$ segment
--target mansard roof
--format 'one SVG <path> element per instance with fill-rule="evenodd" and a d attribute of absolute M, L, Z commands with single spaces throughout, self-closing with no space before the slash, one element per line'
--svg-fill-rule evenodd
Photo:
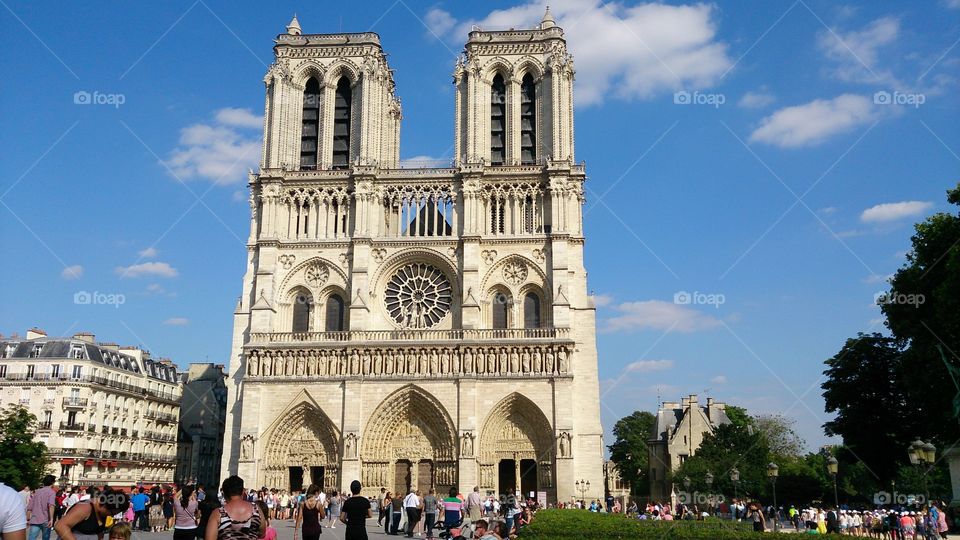
<path fill-rule="evenodd" d="M 119 351 L 111 344 L 93 344 L 82 340 L 66 338 L 44 338 L 0 341 L 0 351 L 6 351 L 11 347 L 11 351 L 2 360 L 28 361 L 65 359 L 75 361 L 80 359 L 73 357 L 73 351 L 80 348 L 83 352 L 83 358 L 95 363 L 136 374 L 146 374 L 149 378 L 174 383 L 178 381 L 177 369 L 175 365 L 145 357 L 142 364 L 133 356 Z M 33 352 L 37 346 L 42 347 L 37 355 Z"/>

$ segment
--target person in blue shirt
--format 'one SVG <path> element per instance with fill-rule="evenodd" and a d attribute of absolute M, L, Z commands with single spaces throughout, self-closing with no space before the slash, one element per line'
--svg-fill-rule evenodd
<path fill-rule="evenodd" d="M 140 487 L 137 494 L 131 497 L 131 502 L 134 512 L 134 521 L 133 526 L 135 530 L 148 531 L 149 527 L 147 509 L 147 504 L 149 500 L 149 496 L 144 493 L 144 488 Z"/>

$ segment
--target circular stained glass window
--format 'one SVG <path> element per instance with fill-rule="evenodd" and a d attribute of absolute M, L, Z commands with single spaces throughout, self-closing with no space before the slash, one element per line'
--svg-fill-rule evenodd
<path fill-rule="evenodd" d="M 387 284 L 385 298 L 386 308 L 391 318 L 405 328 L 430 328 L 439 323 L 450 310 L 452 299 L 452 287 L 444 274 L 436 267 L 423 263 L 411 263 L 396 271 Z"/>

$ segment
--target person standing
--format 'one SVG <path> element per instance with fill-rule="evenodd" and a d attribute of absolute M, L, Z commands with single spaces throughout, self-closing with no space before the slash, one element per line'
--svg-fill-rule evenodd
<path fill-rule="evenodd" d="M 403 499 L 403 507 L 407 517 L 406 537 L 412 538 L 414 529 L 420 518 L 419 514 L 421 502 L 414 489 L 411 488 L 410 493 Z"/>
<path fill-rule="evenodd" d="M 451 486 L 448 493 L 449 496 L 443 500 L 443 515 L 444 525 L 447 530 L 460 526 L 461 520 L 461 515 L 464 509 L 464 503 L 459 497 L 455 486 Z M 477 493 L 478 497 L 479 502 L 479 493 Z"/>
<path fill-rule="evenodd" d="M 308 487 L 305 500 L 301 506 L 296 518 L 294 526 L 295 531 L 302 526 L 302 534 L 303 540 L 319 540 L 322 530 L 321 522 L 326 516 L 324 509 L 319 500 L 318 495 L 321 490 L 319 486 L 312 484 Z"/>
<path fill-rule="evenodd" d="M 386 488 L 381 488 L 380 492 L 377 499 L 378 507 L 378 526 L 381 525 L 384 518 L 384 501 L 386 497 Z"/>
<path fill-rule="evenodd" d="M 193 486 L 186 485 L 181 492 L 175 494 L 173 498 L 174 524 L 173 540 L 190 540 L 196 537 L 196 530 L 199 519 L 198 503 L 193 491 Z"/>
<path fill-rule="evenodd" d="M 137 494 L 132 497 L 131 501 L 134 513 L 134 521 L 133 526 L 134 530 L 144 531 L 148 531 L 149 529 L 147 514 L 147 506 L 149 501 L 149 497 L 145 493 L 144 487 L 140 487 Z"/>
<path fill-rule="evenodd" d="M 27 526 L 26 509 L 21 496 L 12 488 L 0 483 L 0 537 L 3 540 L 26 540 L 26 530 Z"/>
<path fill-rule="evenodd" d="M 54 513 L 56 502 L 56 493 L 52 487 L 56 478 L 52 475 L 47 475 L 42 480 L 43 487 L 36 491 L 31 499 L 26 511 L 29 525 L 29 540 L 37 540 L 37 537 L 42 535 L 42 540 L 50 540 L 51 532 L 54 520 Z"/>
<path fill-rule="evenodd" d="M 213 511 L 209 518 L 205 532 L 205 540 L 256 540 L 264 538 L 266 534 L 266 527 L 263 516 L 254 503 L 244 500 L 244 491 L 243 480 L 237 476 L 232 476 L 224 480 L 221 488 L 225 502 L 222 507 Z"/>
<path fill-rule="evenodd" d="M 404 500 L 399 493 L 392 498 L 391 526 L 389 535 L 397 535 L 404 510 Z"/>
<path fill-rule="evenodd" d="M 365 497 L 359 495 L 362 488 L 361 484 L 357 479 L 351 482 L 350 489 L 352 496 L 343 503 L 342 511 L 339 520 L 346 525 L 345 540 L 368 540 L 365 526 L 366 520 L 372 516 L 371 502 Z"/>
<path fill-rule="evenodd" d="M 467 496 L 466 505 L 466 511 L 471 522 L 474 522 L 480 519 L 483 511 L 483 502 L 480 493 L 479 487 L 475 486 L 472 492 Z"/>
<path fill-rule="evenodd" d="M 106 522 L 107 518 L 122 512 L 129 502 L 128 496 L 122 492 L 106 487 L 101 492 L 91 487 L 88 493 L 90 497 L 73 505 L 55 525 L 54 529 L 61 540 L 101 540 L 106 529 Z"/>
<path fill-rule="evenodd" d="M 341 498 L 336 490 L 334 490 L 328 499 L 327 514 L 329 528 L 335 528 L 335 524 L 340 515 Z"/>
<path fill-rule="evenodd" d="M 424 498 L 423 505 L 424 508 L 426 537 L 428 540 L 433 538 L 433 528 L 436 521 L 437 513 L 439 504 L 435 493 L 435 489 L 431 488 L 428 493 Z"/>
<path fill-rule="evenodd" d="M 384 526 L 384 530 L 385 534 L 390 534 L 390 528 L 392 521 L 391 515 L 393 498 L 391 492 L 386 492 L 384 499 L 382 503 L 382 511 L 381 517 L 385 519 Z"/>

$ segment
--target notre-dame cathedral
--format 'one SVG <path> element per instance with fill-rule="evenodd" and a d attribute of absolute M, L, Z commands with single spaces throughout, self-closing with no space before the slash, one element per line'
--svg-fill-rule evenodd
<path fill-rule="evenodd" d="M 573 65 L 562 31 L 548 11 L 536 29 L 470 32 L 455 71 L 454 160 L 444 168 L 406 168 L 399 162 L 400 103 L 379 36 L 374 33 L 305 34 L 295 17 L 275 42 L 275 60 L 265 76 L 264 144 L 259 172 L 250 174 L 251 226 L 242 295 L 235 310 L 223 475 L 239 474 L 251 485 L 295 490 L 312 483 L 337 490 L 360 478 L 366 494 L 434 487 L 442 493 L 455 484 L 464 494 L 479 485 L 482 493 L 532 493 L 551 502 L 603 496 L 603 434 L 600 422 L 594 304 L 587 292 L 582 214 L 585 168 L 574 160 Z M 586 493 L 576 488 L 577 481 L 590 481 Z"/>

